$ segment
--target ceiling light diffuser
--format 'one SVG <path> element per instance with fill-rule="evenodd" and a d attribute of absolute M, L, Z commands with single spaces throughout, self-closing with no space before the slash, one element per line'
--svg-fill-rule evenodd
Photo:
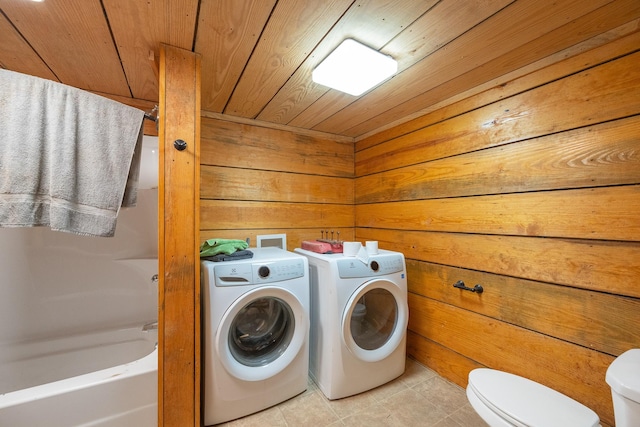
<path fill-rule="evenodd" d="M 395 74 L 397 70 L 397 62 L 392 58 L 351 39 L 346 39 L 322 62 L 312 71 L 312 78 L 314 82 L 352 95 L 358 96 Z"/>

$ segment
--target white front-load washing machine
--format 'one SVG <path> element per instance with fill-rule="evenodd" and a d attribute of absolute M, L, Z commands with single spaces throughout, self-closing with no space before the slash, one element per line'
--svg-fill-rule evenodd
<path fill-rule="evenodd" d="M 402 253 L 382 250 L 376 255 L 371 255 L 367 264 L 354 257 L 348 257 L 341 254 L 321 254 L 298 248 L 294 251 L 307 257 L 310 269 L 311 305 L 310 358 L 309 371 L 318 386 L 328 399 L 338 399 L 366 391 L 386 383 L 402 375 L 405 369 L 406 347 L 406 332 L 408 321 L 407 283 L 404 257 Z"/>
<path fill-rule="evenodd" d="M 256 412 L 284 401 L 306 390 L 308 382 L 310 293 L 309 288 L 308 261 L 303 256 L 273 247 L 249 248 L 253 255 L 250 259 L 220 262 L 202 261 L 201 275 L 203 310 L 203 369 L 204 381 L 203 404 L 205 425 L 211 425 L 235 419 Z"/>

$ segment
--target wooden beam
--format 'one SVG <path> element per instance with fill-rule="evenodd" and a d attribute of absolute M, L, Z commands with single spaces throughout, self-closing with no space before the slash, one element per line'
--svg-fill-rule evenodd
<path fill-rule="evenodd" d="M 200 110 L 200 56 L 189 51 L 163 45 L 160 54 L 160 62 L 159 181 L 159 305 L 158 426 L 169 427 L 200 426 L 200 299 L 198 242 L 199 238 Z M 186 141 L 186 148 L 181 151 L 173 146 L 176 140 Z"/>

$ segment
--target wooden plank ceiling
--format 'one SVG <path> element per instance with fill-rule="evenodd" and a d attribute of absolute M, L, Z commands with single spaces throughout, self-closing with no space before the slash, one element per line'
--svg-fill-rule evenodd
<path fill-rule="evenodd" d="M 238 121 L 258 121 L 274 127 L 288 126 L 358 139 L 395 124 L 399 124 L 480 88 L 506 83 L 510 79 L 602 43 L 621 26 L 638 25 L 640 1 L 634 0 L 198 0 L 0 0 L 0 66 L 106 95 L 137 106 L 149 107 L 158 101 L 157 60 L 160 44 L 167 44 L 202 54 L 202 107 L 205 115 L 216 117 L 223 115 Z M 357 98 L 311 82 L 311 70 L 345 38 L 353 38 L 399 60 L 399 74 Z"/>

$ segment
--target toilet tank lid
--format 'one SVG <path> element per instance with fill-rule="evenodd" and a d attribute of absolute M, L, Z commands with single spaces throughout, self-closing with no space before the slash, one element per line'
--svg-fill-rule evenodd
<path fill-rule="evenodd" d="M 606 382 L 615 392 L 633 401 L 640 403 L 640 349 L 631 349 L 618 356 L 612 363 L 607 370 L 606 375 Z"/>
<path fill-rule="evenodd" d="M 481 400 L 492 410 L 516 425 L 555 427 L 593 427 L 599 425 L 599 417 L 595 412 L 578 402 L 546 386 L 516 375 L 496 370 L 485 368 L 478 368 L 469 373 L 469 384 Z"/>

